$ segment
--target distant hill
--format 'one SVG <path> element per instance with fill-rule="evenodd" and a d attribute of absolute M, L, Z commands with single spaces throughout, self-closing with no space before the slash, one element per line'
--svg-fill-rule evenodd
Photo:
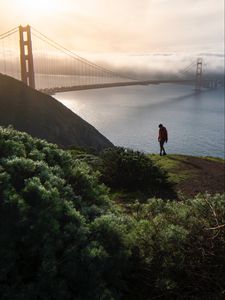
<path fill-rule="evenodd" d="M 83 147 L 95 148 L 97 150 L 113 146 L 113 144 L 92 126 L 55 99 L 48 95 L 46 95 L 26 86 L 21 82 L 10 77 L 0 74 L 0 126 L 6 126 L 11 125 L 16 129 L 20 131 L 24 131 L 35 137 L 41 138 L 53 143 L 66 147 L 73 145 Z"/>

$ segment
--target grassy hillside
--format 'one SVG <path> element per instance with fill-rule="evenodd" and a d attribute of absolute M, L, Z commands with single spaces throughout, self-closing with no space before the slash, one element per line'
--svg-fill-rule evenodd
<path fill-rule="evenodd" d="M 10 77 L 0 74 L 0 104 L 1 108 L 0 113 L 0 125 L 5 126 L 12 125 L 15 129 L 26 132 L 32 135 L 32 136 L 41 138 L 53 143 L 63 146 L 68 146 L 73 145 L 87 147 L 97 149 L 98 151 L 104 148 L 112 146 L 112 143 L 101 134 L 92 126 L 52 97 L 41 93 L 28 87 L 21 82 Z"/>
<path fill-rule="evenodd" d="M 122 204 L 112 200 L 112 190 L 133 195 L 140 193 L 152 195 L 159 193 L 160 188 L 170 189 L 170 180 L 178 182 L 187 178 L 190 174 L 186 174 L 180 178 L 169 175 L 154 164 L 153 160 L 141 153 L 123 148 L 115 148 L 106 150 L 98 156 L 85 152 L 81 149 L 65 151 L 43 140 L 35 139 L 25 133 L 10 129 L 0 128 L 0 296 L 1 300 L 28 300 L 32 299 L 61 300 L 81 299 L 87 300 L 107 299 L 123 300 L 174 299 L 223 299 L 225 287 L 225 263 L 224 259 L 225 247 L 225 194 L 210 195 L 206 194 L 180 201 L 152 198 L 132 201 L 127 198 L 127 211 Z M 162 161 L 155 157 L 157 161 L 169 170 L 175 170 L 172 157 Z"/>
<path fill-rule="evenodd" d="M 156 164 L 164 170 L 168 172 L 169 180 L 173 185 L 176 192 L 185 197 L 192 197 L 200 193 L 208 192 L 212 194 L 225 192 L 225 162 L 222 158 L 202 157 L 196 157 L 184 155 L 169 155 L 162 157 L 158 155 L 148 155 Z"/>
<path fill-rule="evenodd" d="M 154 154 L 150 154 L 145 156 L 150 159 L 155 166 L 159 168 L 166 179 L 166 183 L 160 183 L 154 191 L 151 191 L 151 187 L 139 188 L 132 189 L 135 185 L 131 184 L 131 187 L 127 189 L 117 184 L 117 186 L 111 186 L 111 192 L 115 200 L 119 203 L 123 203 L 135 201 L 136 198 L 141 201 L 145 201 L 150 197 L 154 196 L 166 199 L 180 199 L 193 197 L 201 193 L 207 192 L 211 194 L 221 193 L 225 193 L 225 162 L 222 158 L 204 157 L 197 157 L 185 155 L 173 155 L 161 156 Z M 78 158 L 88 163 L 95 170 L 107 172 L 109 175 L 115 167 L 115 161 L 119 161 L 118 158 L 108 155 L 109 166 L 107 170 L 103 169 L 102 165 L 104 165 L 104 155 L 97 156 L 87 152 L 85 149 L 75 149 L 70 152 L 74 158 Z M 128 162 L 133 173 L 134 180 L 137 181 L 138 176 L 137 172 L 134 168 L 136 160 L 140 158 L 133 156 L 133 161 Z M 119 170 L 123 163 L 118 162 L 116 174 L 121 172 Z M 124 162 L 124 157 L 122 154 L 120 158 Z M 119 181 L 120 176 L 116 175 Z M 114 163 L 110 163 L 110 161 L 114 161 Z M 126 173 L 123 177 L 127 177 Z"/>

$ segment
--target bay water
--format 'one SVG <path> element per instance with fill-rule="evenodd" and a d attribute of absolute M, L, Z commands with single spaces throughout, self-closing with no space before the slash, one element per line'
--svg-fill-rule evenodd
<path fill-rule="evenodd" d="M 161 85 L 137 86 L 119 87 L 78 91 L 61 93 L 57 93 L 54 97 L 74 112 L 91 124 L 111 141 L 114 145 L 127 147 L 149 153 L 159 153 L 159 147 L 157 139 L 158 135 L 158 126 L 161 122 L 168 130 L 169 139 L 166 148 L 167 153 L 188 154 L 188 155 L 220 157 L 224 158 L 224 88 L 222 87 L 215 89 L 205 89 L 199 93 L 195 92 L 192 86 L 169 84 L 159 84 Z"/>

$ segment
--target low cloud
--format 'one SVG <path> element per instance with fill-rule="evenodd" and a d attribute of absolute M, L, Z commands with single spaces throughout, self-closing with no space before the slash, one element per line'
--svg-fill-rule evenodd
<path fill-rule="evenodd" d="M 173 77 L 174 78 L 180 77 L 181 78 L 192 78 L 195 76 L 197 60 L 200 56 L 203 60 L 203 75 L 206 77 L 210 77 L 213 75 L 219 77 L 223 76 L 224 70 L 224 53 L 219 53 L 172 53 L 168 53 L 126 54 L 122 53 L 116 55 L 112 53 L 98 54 L 93 55 L 93 53 L 85 56 L 92 61 L 94 61 L 98 64 L 111 69 L 121 74 L 142 79 L 164 79 Z M 186 73 L 182 74 L 185 69 Z M 186 70 L 189 65 L 191 67 Z"/>

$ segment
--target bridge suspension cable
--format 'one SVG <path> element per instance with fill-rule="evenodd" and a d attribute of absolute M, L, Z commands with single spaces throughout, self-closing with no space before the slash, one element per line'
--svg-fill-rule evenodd
<path fill-rule="evenodd" d="M 122 78 L 132 80 L 136 80 L 136 78 L 132 78 L 128 76 L 124 76 L 118 73 L 101 66 L 86 59 L 82 57 L 77 54 L 66 48 L 60 44 L 51 39 L 33 27 L 31 27 L 32 29 L 33 35 L 45 42 L 56 49 L 64 53 L 68 56 L 95 69 L 110 75 L 114 77 Z"/>
<path fill-rule="evenodd" d="M 18 32 L 18 27 L 16 27 L 2 34 L 0 34 L 0 39 L 2 39 L 6 38 L 11 35 L 15 33 L 16 32 Z"/>
<path fill-rule="evenodd" d="M 178 75 L 179 73 L 178 77 L 181 76 L 183 76 L 189 73 L 191 69 L 195 72 L 194 66 L 195 68 L 196 66 L 196 61 L 192 61 L 190 64 L 183 69 L 178 71 Z"/>
<path fill-rule="evenodd" d="M 16 27 L 1 34 L 0 35 L 0 72 L 4 74 L 6 74 L 17 79 L 20 79 L 20 62 L 19 57 L 20 57 L 18 49 L 18 27 Z"/>

